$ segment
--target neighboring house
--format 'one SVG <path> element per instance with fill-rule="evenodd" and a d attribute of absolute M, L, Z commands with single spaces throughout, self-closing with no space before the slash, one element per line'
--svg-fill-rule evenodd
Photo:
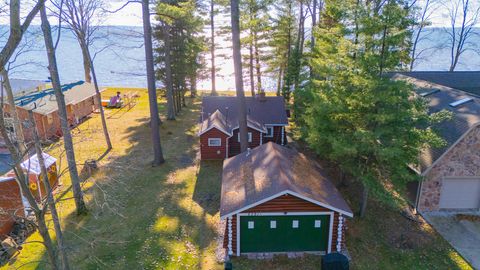
<path fill-rule="evenodd" d="M 419 166 L 413 169 L 423 177 L 416 189 L 415 202 L 416 209 L 422 212 L 444 210 L 479 210 L 480 206 L 480 98 L 473 94 L 443 85 L 407 76 L 408 72 L 392 76 L 396 79 L 406 80 L 415 86 L 417 94 L 425 98 L 427 102 L 431 113 L 447 110 L 453 113 L 453 119 L 433 127 L 446 142 L 446 146 L 438 149 L 425 149 L 421 155 Z M 469 87 L 471 93 L 480 90 L 480 83 L 476 88 L 471 85 Z M 439 82 L 448 81 L 447 79 L 437 78 Z M 450 78 L 454 81 L 454 75 L 450 74 Z M 479 81 L 478 78 L 472 78 L 472 81 Z M 458 81 L 467 81 L 467 79 L 458 79 Z M 461 73 L 462 77 L 468 73 Z"/>
<path fill-rule="evenodd" d="M 322 253 L 342 252 L 345 248 L 346 217 L 353 217 L 353 213 L 337 189 L 328 179 L 320 166 L 297 151 L 270 142 L 256 148 L 242 153 L 224 161 L 223 168 L 220 211 L 221 220 L 226 220 L 224 244 L 228 254 L 237 256 L 248 253 L 310 252 Z"/>
<path fill-rule="evenodd" d="M 39 91 L 45 88 L 47 83 L 43 81 L 38 80 L 18 79 L 10 79 L 9 81 L 12 89 L 12 94 L 16 97 L 35 91 Z M 0 135 L 0 154 L 7 154 L 8 152 L 4 140 Z M 13 124 L 8 117 L 5 119 L 7 127 L 13 130 Z M 6 94 L 7 92 L 3 91 L 4 103 L 7 103 Z"/>
<path fill-rule="evenodd" d="M 0 236 L 11 232 L 15 221 L 15 217 L 23 217 L 27 216 L 30 205 L 27 200 L 20 191 L 20 188 L 15 180 L 15 173 L 11 171 L 4 176 L 0 178 Z M 20 164 L 29 180 L 29 187 L 31 192 L 37 201 L 39 202 L 47 197 L 46 189 L 41 179 L 41 173 L 38 159 L 36 154 Z M 43 152 L 43 155 L 50 185 L 53 191 L 58 185 L 58 178 L 57 167 L 55 158 Z"/>
<path fill-rule="evenodd" d="M 44 90 L 33 92 L 15 98 L 17 112 L 24 128 L 24 135 L 27 142 L 32 140 L 33 134 L 28 125 L 29 119 L 28 111 L 32 110 L 38 132 L 41 139 L 46 140 L 57 138 L 62 136 L 60 121 L 55 93 L 53 89 Z M 65 100 L 69 124 L 72 126 L 76 125 L 98 108 L 98 105 L 95 98 L 96 93 L 95 88 L 92 84 L 81 81 L 75 83 L 63 85 L 62 88 Z M 5 104 L 5 112 L 8 116 L 10 109 L 8 104 Z"/>
<path fill-rule="evenodd" d="M 199 133 L 200 139 L 201 159 L 223 159 L 234 156 L 240 153 L 238 113 L 238 102 L 236 97 L 223 97 L 204 97 L 202 101 L 201 123 Z M 254 148 L 268 142 L 274 142 L 284 146 L 287 142 L 285 128 L 288 124 L 288 120 L 284 101 L 283 97 L 272 97 L 259 96 L 255 97 L 246 97 L 248 136 L 249 148 Z"/>

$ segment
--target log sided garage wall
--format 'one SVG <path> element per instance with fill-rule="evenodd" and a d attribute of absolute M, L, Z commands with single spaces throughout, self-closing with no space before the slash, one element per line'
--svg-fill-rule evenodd
<path fill-rule="evenodd" d="M 480 125 L 476 125 L 467 133 L 448 151 L 428 170 L 424 173 L 424 179 L 421 185 L 420 192 L 418 199 L 417 207 L 419 211 L 436 211 L 440 210 L 440 202 L 442 194 L 442 186 L 445 179 L 480 178 Z"/>
<path fill-rule="evenodd" d="M 302 216 L 306 213 L 315 213 L 321 215 L 327 215 L 330 219 L 327 225 L 328 231 L 327 230 L 328 239 L 324 240 L 328 249 L 320 252 L 332 253 L 330 252 L 340 252 L 345 249 L 345 239 L 346 221 L 345 216 L 335 211 L 312 203 L 287 193 L 276 198 L 241 212 L 240 215 L 240 219 L 244 216 L 258 216 L 264 213 L 278 213 L 278 216 L 295 215 Z M 227 224 L 225 228 L 224 240 L 223 245 L 227 252 L 230 250 L 231 255 L 240 255 L 239 248 L 239 237 L 237 228 L 239 215 L 234 215 L 227 219 Z"/>

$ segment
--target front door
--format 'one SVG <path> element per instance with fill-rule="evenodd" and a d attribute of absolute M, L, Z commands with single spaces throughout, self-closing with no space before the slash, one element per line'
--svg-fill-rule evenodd
<path fill-rule="evenodd" d="M 273 215 L 251 216 L 240 216 L 240 253 L 259 252 L 289 252 L 312 251 L 328 251 L 328 243 L 330 224 L 330 214 L 325 215 Z"/>

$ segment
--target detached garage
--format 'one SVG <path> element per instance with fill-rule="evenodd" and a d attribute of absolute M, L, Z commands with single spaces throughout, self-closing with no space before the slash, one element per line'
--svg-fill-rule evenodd
<path fill-rule="evenodd" d="M 321 253 L 341 252 L 345 246 L 346 217 L 353 217 L 353 213 L 334 185 L 328 180 L 318 165 L 294 150 L 272 143 L 268 143 L 224 161 L 222 181 L 221 205 L 220 212 L 221 218 L 227 220 L 225 229 L 224 244 L 228 254 L 238 256 L 242 254 L 257 253 L 310 252 Z"/>

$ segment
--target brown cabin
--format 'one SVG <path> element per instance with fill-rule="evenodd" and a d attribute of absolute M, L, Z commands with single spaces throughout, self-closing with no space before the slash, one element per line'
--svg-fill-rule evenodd
<path fill-rule="evenodd" d="M 324 254 L 334 252 L 341 252 L 345 250 L 345 234 L 347 217 L 353 217 L 353 213 L 340 193 L 330 181 L 320 166 L 295 150 L 270 142 L 225 160 L 223 166 L 220 212 L 220 218 L 226 220 L 224 239 L 224 246 L 228 255 L 239 256 L 243 254 L 258 253 L 270 253 L 303 252 Z"/>
<path fill-rule="evenodd" d="M 236 97 L 229 97 L 225 96 L 217 97 L 208 96 L 203 98 L 202 103 L 201 121 L 199 133 L 201 152 L 201 156 L 202 160 L 223 159 L 234 156 L 240 153 L 240 149 L 238 121 L 238 102 Z M 249 148 L 252 149 L 268 142 L 273 142 L 283 146 L 287 143 L 285 128 L 288 124 L 288 120 L 283 97 L 272 97 L 259 96 L 255 97 L 246 97 L 248 136 Z"/>
<path fill-rule="evenodd" d="M 15 98 L 16 108 L 19 118 L 23 125 L 23 131 L 26 142 L 33 141 L 33 136 L 32 129 L 28 128 L 29 116 L 27 111 L 32 110 L 35 122 L 40 138 L 45 141 L 61 137 L 62 135 L 60 120 L 56 98 L 53 89 L 48 89 L 28 93 Z M 70 126 L 75 126 L 97 109 L 98 105 L 95 98 L 96 93 L 95 88 L 92 84 L 81 81 L 79 82 L 63 85 L 62 89 L 64 96 L 66 105 L 68 120 Z M 6 122 L 9 123 L 9 113 L 11 110 L 9 104 L 4 104 L 6 116 Z M 11 129 L 14 128 L 13 124 L 10 124 Z"/>

